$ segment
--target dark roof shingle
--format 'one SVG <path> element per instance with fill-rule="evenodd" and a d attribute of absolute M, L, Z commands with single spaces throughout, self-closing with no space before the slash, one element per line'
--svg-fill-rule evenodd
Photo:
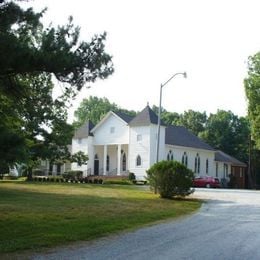
<path fill-rule="evenodd" d="M 241 166 L 246 167 L 246 164 L 227 154 L 219 150 L 215 153 L 215 161 L 225 162 L 230 163 L 235 166 Z"/>
<path fill-rule="evenodd" d="M 127 123 L 129 123 L 134 117 L 135 116 L 131 116 L 127 114 L 120 112 L 116 112 L 114 111 L 112 112 L 118 116 Z"/>
<path fill-rule="evenodd" d="M 214 151 L 214 148 L 213 148 L 195 135 L 187 130 L 185 127 L 181 126 L 169 126 L 166 128 L 165 139 L 165 143 L 167 144 L 179 146 L 190 147 L 198 148 L 199 149 L 210 150 Z"/>
<path fill-rule="evenodd" d="M 76 130 L 73 138 L 78 139 L 83 138 L 87 138 L 89 136 L 93 136 L 93 134 L 89 132 L 94 128 L 94 124 L 89 120 L 87 122 L 83 124 L 80 128 Z"/>
<path fill-rule="evenodd" d="M 152 109 L 148 106 L 146 106 L 143 110 L 136 115 L 129 123 L 130 126 L 146 126 L 152 124 L 158 124 L 158 117 Z M 161 125 L 166 126 L 166 125 L 161 119 Z"/>

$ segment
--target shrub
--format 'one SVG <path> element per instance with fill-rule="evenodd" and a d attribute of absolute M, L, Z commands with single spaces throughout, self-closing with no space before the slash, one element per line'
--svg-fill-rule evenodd
<path fill-rule="evenodd" d="M 4 180 L 16 180 L 19 178 L 17 176 L 13 176 L 8 174 L 4 174 L 2 178 Z"/>
<path fill-rule="evenodd" d="M 82 178 L 83 174 L 83 172 L 78 170 L 72 170 L 67 172 L 63 174 L 62 173 L 62 177 L 66 179 L 77 180 Z"/>
<path fill-rule="evenodd" d="M 136 179 L 136 177 L 134 173 L 130 172 L 128 176 L 128 179 L 131 181 L 135 181 Z"/>
<path fill-rule="evenodd" d="M 125 185 L 131 185 L 132 183 L 131 181 L 127 180 L 123 180 L 115 179 L 117 180 L 108 179 L 106 180 L 105 181 L 104 179 L 103 184 L 110 184 Z"/>
<path fill-rule="evenodd" d="M 147 179 L 152 189 L 156 192 L 158 191 L 161 197 L 163 198 L 184 197 L 192 193 L 195 189 L 191 189 L 193 181 L 194 175 L 192 171 L 182 164 L 178 162 L 174 161 L 162 161 L 155 164 L 147 171 L 148 178 Z"/>
<path fill-rule="evenodd" d="M 228 188 L 237 188 L 237 181 L 236 176 L 235 176 L 232 174 L 230 174 L 229 177 L 229 181 L 227 185 L 228 185 Z"/>
<path fill-rule="evenodd" d="M 45 175 L 43 171 L 40 169 L 37 169 L 33 170 L 33 175 L 38 176 L 44 176 Z"/>

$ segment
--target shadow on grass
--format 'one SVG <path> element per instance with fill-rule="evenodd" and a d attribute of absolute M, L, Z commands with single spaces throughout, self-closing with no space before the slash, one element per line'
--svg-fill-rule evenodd
<path fill-rule="evenodd" d="M 56 246 L 73 241 L 88 240 L 124 230 L 131 229 L 162 220 L 176 218 L 196 211 L 200 206 L 200 202 L 194 199 L 176 200 L 164 200 L 146 190 L 146 192 L 133 189 L 126 189 L 119 187 L 111 187 L 108 193 L 111 196 L 105 197 L 103 193 L 108 187 L 104 189 L 102 185 L 74 184 L 37 184 L 33 185 L 25 183 L 22 187 L 19 182 L 19 185 L 0 185 L 0 242 L 0 252 L 12 252 L 22 250 Z M 74 193 L 70 194 L 72 188 Z"/>

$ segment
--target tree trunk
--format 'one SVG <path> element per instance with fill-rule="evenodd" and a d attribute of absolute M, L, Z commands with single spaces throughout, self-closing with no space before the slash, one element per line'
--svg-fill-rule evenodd
<path fill-rule="evenodd" d="M 27 179 L 28 181 L 32 181 L 32 167 L 29 167 L 27 171 L 28 175 L 27 173 Z"/>

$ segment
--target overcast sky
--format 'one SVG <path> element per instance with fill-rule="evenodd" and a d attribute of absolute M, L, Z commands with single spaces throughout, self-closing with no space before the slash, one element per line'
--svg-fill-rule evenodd
<path fill-rule="evenodd" d="M 189 78 L 176 77 L 164 87 L 162 105 L 168 111 L 181 113 L 189 109 L 214 113 L 219 109 L 230 110 L 236 114 L 242 116 L 246 115 L 246 102 L 243 83 L 247 70 L 247 58 L 260 50 L 260 35 L 259 31 L 260 19 L 260 0 L 254 0 L 140 0 L 78 0 L 70 1 L 36 0 L 28 3 L 38 8 L 48 7 L 47 14 L 44 19 L 45 25 L 52 21 L 54 25 L 65 23 L 69 15 L 74 16 L 74 23 L 81 27 L 81 38 L 88 41 L 93 34 L 107 32 L 106 50 L 113 56 L 115 72 L 109 79 L 91 84 L 91 89 L 83 90 L 74 102 L 74 110 L 79 105 L 80 101 L 90 95 L 107 98 L 121 107 L 133 110 L 142 110 L 149 101 L 150 106 L 158 105 L 160 84 L 166 82 L 174 73 L 186 71 Z M 70 119 L 73 113 L 73 108 L 70 112 Z"/>

